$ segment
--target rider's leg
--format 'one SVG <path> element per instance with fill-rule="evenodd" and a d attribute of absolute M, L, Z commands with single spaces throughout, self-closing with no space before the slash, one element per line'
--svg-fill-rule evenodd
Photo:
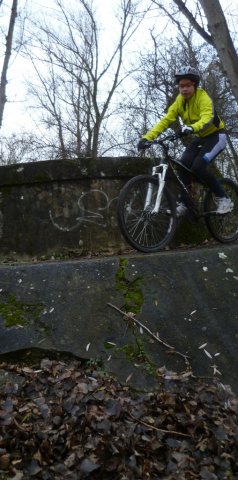
<path fill-rule="evenodd" d="M 199 138 L 195 138 L 186 148 L 181 158 L 181 163 L 186 167 L 190 169 L 191 169 L 195 158 L 196 158 L 200 151 L 201 147 L 200 139 Z M 180 177 L 185 185 L 188 189 L 191 184 L 191 174 L 187 171 L 185 169 L 181 168 L 179 173 Z"/>
<path fill-rule="evenodd" d="M 194 159 L 199 153 L 201 147 L 199 138 L 195 138 L 186 148 L 183 154 L 180 162 L 188 168 L 191 170 Z M 191 173 L 183 168 L 180 168 L 179 175 L 181 179 L 188 191 L 190 190 L 192 180 L 191 177 Z M 186 213 L 187 207 L 186 208 L 187 203 L 187 199 L 185 194 L 181 193 L 178 203 L 177 208 L 177 214 L 180 216 Z"/>
<path fill-rule="evenodd" d="M 201 147 L 198 154 L 194 160 L 191 167 L 192 171 L 204 181 L 210 188 L 214 193 L 217 198 L 217 206 L 218 204 L 217 212 L 221 213 L 225 213 L 230 210 L 233 206 L 231 200 L 227 196 L 225 191 L 211 171 L 207 168 L 209 164 L 214 161 L 218 154 L 225 148 L 226 142 L 226 134 L 217 132 L 202 139 L 201 140 Z"/>
<path fill-rule="evenodd" d="M 226 193 L 219 183 L 217 179 L 207 167 L 213 162 L 219 153 L 225 148 L 226 144 L 226 134 L 217 132 L 207 137 L 200 139 L 201 147 L 198 154 L 193 161 L 191 169 L 197 175 L 207 184 L 217 197 L 225 197 Z"/>

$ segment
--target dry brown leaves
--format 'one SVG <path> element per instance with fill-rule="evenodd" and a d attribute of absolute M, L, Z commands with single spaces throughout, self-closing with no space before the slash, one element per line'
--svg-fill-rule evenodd
<path fill-rule="evenodd" d="M 57 479 L 143 480 L 150 479 L 190 480 L 195 479 L 210 480 L 221 479 L 226 480 L 238 478 L 238 400 L 236 396 L 214 384 L 194 383 L 189 379 L 183 382 L 165 382 L 156 392 L 144 393 L 132 393 L 129 386 L 123 386 L 113 379 L 92 368 L 87 368 L 78 361 L 63 362 L 47 359 L 43 359 L 38 367 L 10 365 L 5 363 L 0 364 L 0 372 L 5 375 L 5 381 L 1 388 L 0 401 L 0 479 L 28 480 L 33 478 L 42 480 Z"/>

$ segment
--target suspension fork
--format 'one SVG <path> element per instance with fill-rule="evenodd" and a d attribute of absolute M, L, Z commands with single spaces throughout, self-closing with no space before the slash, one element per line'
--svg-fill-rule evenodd
<path fill-rule="evenodd" d="M 154 207 L 151 213 L 153 214 L 158 213 L 160 207 L 162 195 L 165 184 L 165 179 L 168 166 L 167 164 L 161 164 L 158 166 L 153 167 L 152 171 L 152 175 L 157 177 L 158 183 L 158 189 L 155 202 Z M 145 201 L 144 210 L 146 210 L 151 203 L 152 193 L 153 189 L 153 185 L 150 183 L 147 190 L 147 193 Z"/>

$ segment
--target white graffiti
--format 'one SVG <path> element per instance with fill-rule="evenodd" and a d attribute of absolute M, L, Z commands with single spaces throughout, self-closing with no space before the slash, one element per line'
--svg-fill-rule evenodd
<path fill-rule="evenodd" d="M 77 229 L 84 223 L 88 223 L 95 224 L 99 226 L 104 228 L 108 227 L 109 210 L 113 202 L 117 201 L 117 196 L 110 200 L 106 193 L 98 189 L 93 189 L 88 191 L 81 194 L 79 198 L 76 202 L 78 211 L 76 216 L 70 216 L 65 214 L 65 210 L 62 206 L 61 213 L 57 212 L 57 216 L 50 208 L 49 213 L 50 219 L 55 228 L 65 232 L 69 232 L 73 231 Z M 97 207 L 95 211 L 94 206 L 97 201 Z M 88 206 L 88 205 L 92 204 L 94 208 Z"/>

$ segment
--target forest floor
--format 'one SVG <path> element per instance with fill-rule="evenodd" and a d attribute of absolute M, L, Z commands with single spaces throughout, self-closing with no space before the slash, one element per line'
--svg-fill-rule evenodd
<path fill-rule="evenodd" d="M 29 358 L 16 361 L 12 358 L 0 357 L 0 480 L 28 480 L 32 479 L 47 480 L 189 480 L 238 480 L 238 398 L 229 388 L 215 380 L 209 381 L 187 377 L 177 380 L 161 379 L 160 388 L 152 391 L 135 391 L 128 382 L 125 386 L 104 372 L 101 366 L 70 357 L 53 357 L 32 358 L 29 351 Z M 41 256 L 24 260 L 28 262 L 71 260 L 114 255 L 109 251 L 98 254 L 77 252 L 68 250 L 61 255 Z M 12 264 L 23 261 L 12 254 L 1 263 Z M 217 246 L 212 241 L 201 245 L 195 245 L 188 248 L 199 248 Z M 122 254 L 137 254 L 132 249 Z M 187 245 L 180 245 L 179 250 L 188 249 Z"/>
<path fill-rule="evenodd" d="M 31 479 L 50 480 L 77 480 L 81 479 L 100 480 L 144 480 L 148 479 L 189 480 L 197 479 L 208 480 L 220 479 L 225 480 L 238 479 L 238 398 L 225 386 L 214 381 L 207 383 L 203 380 L 187 378 L 177 381 L 163 379 L 157 391 L 135 391 L 129 384 L 123 385 L 103 371 L 101 367 L 73 358 L 54 358 L 49 356 L 33 361 L 24 359 L 16 364 L 8 359 L 0 364 L 0 480 L 27 480 Z"/>

